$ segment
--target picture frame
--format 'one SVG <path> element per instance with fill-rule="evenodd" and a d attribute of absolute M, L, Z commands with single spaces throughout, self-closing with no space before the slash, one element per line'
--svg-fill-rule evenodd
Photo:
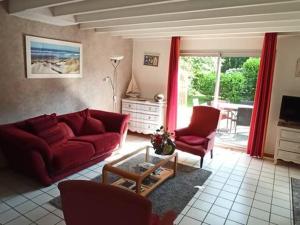
<path fill-rule="evenodd" d="M 80 43 L 51 39 L 27 35 L 25 36 L 26 48 L 26 66 L 27 78 L 81 78 L 82 76 L 83 65 L 82 64 L 82 44 Z"/>
<path fill-rule="evenodd" d="M 149 66 L 158 67 L 159 61 L 159 54 L 145 53 L 144 56 L 144 65 Z"/>

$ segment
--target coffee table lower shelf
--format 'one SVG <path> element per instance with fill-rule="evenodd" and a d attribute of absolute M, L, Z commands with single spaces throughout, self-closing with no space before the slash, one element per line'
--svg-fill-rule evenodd
<path fill-rule="evenodd" d="M 137 190 L 136 181 L 132 180 L 135 183 L 133 188 L 128 188 L 122 185 L 124 182 L 129 181 L 130 183 L 131 179 L 121 178 L 120 178 L 116 181 L 110 184 L 133 192 L 140 192 L 139 194 L 143 196 L 147 196 L 148 195 L 158 186 L 169 178 L 173 176 L 174 176 L 174 170 L 166 168 L 161 168 L 162 170 L 160 173 L 160 175 L 150 175 L 151 180 L 152 180 L 150 184 L 148 184 L 142 183 L 139 191 Z M 152 182 L 154 181 L 155 179 L 155 182 Z"/>

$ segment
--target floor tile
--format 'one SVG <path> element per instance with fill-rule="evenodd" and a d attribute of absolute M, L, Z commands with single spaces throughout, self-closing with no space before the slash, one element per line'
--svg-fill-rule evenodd
<path fill-rule="evenodd" d="M 23 216 L 21 216 L 13 220 L 6 224 L 7 225 L 28 225 L 32 223 L 32 221 L 31 221 L 25 217 Z"/>
<path fill-rule="evenodd" d="M 207 211 L 207 213 L 210 209 L 212 205 L 212 203 L 207 202 L 200 200 L 198 200 L 194 202 L 193 207 L 196 208 L 200 209 L 204 211 Z"/>
<path fill-rule="evenodd" d="M 290 218 L 291 216 L 291 211 L 288 209 L 284 208 L 274 205 L 272 205 L 271 212 L 273 214 L 274 214 L 285 217 Z"/>
<path fill-rule="evenodd" d="M 290 225 L 291 223 L 291 222 L 288 218 L 280 216 L 275 214 L 271 214 L 271 217 L 270 222 L 271 222 L 278 225 Z"/>
<path fill-rule="evenodd" d="M 223 225 L 225 223 L 225 219 L 220 217 L 213 214 L 208 214 L 206 217 L 204 222 L 211 225 Z"/>
<path fill-rule="evenodd" d="M 227 216 L 229 212 L 229 209 L 226 209 L 226 208 L 215 205 L 210 209 L 210 212 L 208 212 L 224 218 L 226 219 Z"/>
<path fill-rule="evenodd" d="M 232 211 L 229 214 L 228 219 L 239 223 L 242 224 L 247 224 L 248 217 L 249 216 L 238 212 Z"/>
<path fill-rule="evenodd" d="M 253 201 L 253 199 L 241 196 L 238 195 L 235 200 L 235 202 L 237 202 L 241 204 L 248 205 L 246 206 L 251 206 Z"/>
<path fill-rule="evenodd" d="M 8 222 L 20 216 L 20 214 L 14 210 L 12 209 L 10 209 L 0 214 L 0 224 L 3 224 Z"/>
<path fill-rule="evenodd" d="M 264 202 L 263 202 L 255 200 L 254 199 L 252 207 L 256 208 L 257 209 L 263 210 L 269 212 L 270 212 L 271 206 L 272 205 Z"/>
<path fill-rule="evenodd" d="M 219 198 L 221 197 L 217 198 L 217 199 L 214 204 L 225 208 L 230 209 L 233 203 L 233 201 L 227 200 L 223 198 Z"/>
<path fill-rule="evenodd" d="M 212 203 L 216 200 L 217 197 L 216 196 L 204 193 L 202 193 L 199 197 L 200 200 L 206 201 Z"/>
<path fill-rule="evenodd" d="M 232 210 L 237 212 L 242 213 L 246 215 L 248 215 L 250 212 L 251 207 L 250 207 L 246 205 L 235 202 L 234 203 L 232 207 Z"/>
<path fill-rule="evenodd" d="M 50 213 L 45 209 L 41 207 L 39 207 L 35 209 L 31 211 L 30 211 L 24 215 L 26 215 L 26 217 L 27 217 L 33 221 L 36 221 L 41 218 Z"/>
<path fill-rule="evenodd" d="M 235 199 L 236 195 L 236 194 L 222 190 L 219 195 L 219 197 L 232 201 Z"/>
<path fill-rule="evenodd" d="M 184 217 L 179 224 L 180 225 L 201 225 L 202 223 L 202 222 L 188 217 Z"/>
<path fill-rule="evenodd" d="M 207 212 L 192 207 L 187 213 L 186 215 L 199 221 L 204 221 L 205 215 L 206 217 Z"/>
<path fill-rule="evenodd" d="M 39 206 L 35 203 L 29 200 L 21 204 L 16 207 L 15 206 L 15 210 L 23 214 L 24 214 L 32 210 L 37 207 Z"/>
<path fill-rule="evenodd" d="M 269 223 L 267 221 L 261 220 L 257 218 L 253 217 L 250 216 L 248 220 L 248 221 L 247 225 L 269 225 Z"/>
<path fill-rule="evenodd" d="M 269 212 L 254 208 L 252 208 L 250 214 L 250 216 L 261 219 L 262 220 L 264 220 L 268 222 L 270 217 L 270 213 Z"/>
<path fill-rule="evenodd" d="M 60 218 L 55 215 L 50 213 L 51 214 L 49 214 L 44 217 L 43 217 L 37 221 L 35 222 L 39 225 L 52 225 L 56 224 L 61 221 L 61 218 Z"/>

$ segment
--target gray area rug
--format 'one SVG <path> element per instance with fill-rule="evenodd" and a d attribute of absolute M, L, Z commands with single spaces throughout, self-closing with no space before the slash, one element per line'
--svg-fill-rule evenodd
<path fill-rule="evenodd" d="M 292 178 L 291 177 L 292 193 L 292 197 L 293 213 L 294 225 L 300 225 L 300 179 Z"/>
<path fill-rule="evenodd" d="M 167 180 L 153 191 L 148 197 L 152 201 L 153 207 L 153 212 L 159 215 L 169 210 L 174 210 L 178 215 L 184 208 L 196 193 L 199 190 L 194 186 L 200 186 L 204 184 L 204 183 L 211 174 L 211 172 L 203 169 L 187 166 L 182 164 L 178 164 L 178 170 L 176 176 Z M 60 195 L 49 202 L 57 208 L 61 209 L 61 200 Z M 140 157 L 145 157 L 141 154 L 136 157 L 130 159 L 130 161 L 125 162 L 118 167 L 124 167 L 124 168 L 131 164 Z M 110 182 L 115 181 L 119 177 L 110 175 Z M 100 176 L 93 179 L 96 183 L 101 181 L 101 176 Z M 156 161 L 158 158 L 152 156 L 152 161 Z M 168 163 L 167 167 L 171 167 L 172 163 Z"/>

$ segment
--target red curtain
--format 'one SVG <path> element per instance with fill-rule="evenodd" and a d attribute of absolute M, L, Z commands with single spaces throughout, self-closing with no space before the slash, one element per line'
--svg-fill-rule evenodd
<path fill-rule="evenodd" d="M 261 56 L 260 66 L 257 80 L 256 91 L 252 116 L 250 130 L 248 145 L 247 149 L 247 153 L 253 156 L 259 157 L 263 157 L 263 151 L 266 133 L 271 96 L 273 76 L 274 70 L 276 51 L 277 37 L 277 33 L 267 33 L 264 38 L 264 42 L 262 51 Z"/>
<path fill-rule="evenodd" d="M 180 37 L 172 37 L 170 53 L 169 70 L 168 82 L 167 97 L 167 105 L 166 120 L 167 130 L 171 132 L 172 132 L 176 129 L 177 117 L 177 111 L 178 89 L 178 71 L 180 52 Z"/>

